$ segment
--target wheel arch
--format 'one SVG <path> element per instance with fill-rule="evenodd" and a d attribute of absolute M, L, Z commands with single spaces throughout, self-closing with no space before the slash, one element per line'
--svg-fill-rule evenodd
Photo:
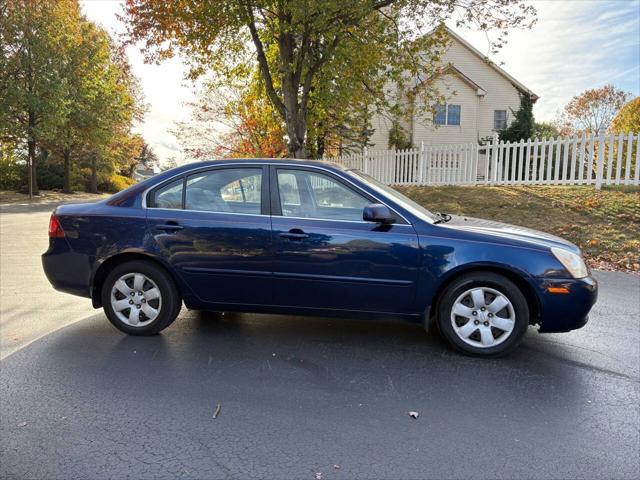
<path fill-rule="evenodd" d="M 512 267 L 502 264 L 486 263 L 488 264 L 470 264 L 459 267 L 450 271 L 440 282 L 436 288 L 429 310 L 428 316 L 425 320 L 425 328 L 428 330 L 432 327 L 437 313 L 440 300 L 446 288 L 463 275 L 476 272 L 489 272 L 499 274 L 507 278 L 515 284 L 522 292 L 527 302 L 529 309 L 530 317 L 529 324 L 538 324 L 540 321 L 540 313 L 541 309 L 540 300 L 533 286 L 528 279 L 529 276 L 525 273 Z"/>
<path fill-rule="evenodd" d="M 139 260 L 147 261 L 154 264 L 164 270 L 173 281 L 179 292 L 181 289 L 181 284 L 179 280 L 176 276 L 164 263 L 153 256 L 145 253 L 137 252 L 124 252 L 112 256 L 104 260 L 100 265 L 93 276 L 91 284 L 91 294 L 92 304 L 94 308 L 98 308 L 102 307 L 101 291 L 104 281 L 110 272 L 117 266 L 130 261 Z"/>

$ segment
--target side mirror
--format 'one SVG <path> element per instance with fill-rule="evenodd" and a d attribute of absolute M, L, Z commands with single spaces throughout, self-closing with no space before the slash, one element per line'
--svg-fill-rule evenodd
<path fill-rule="evenodd" d="M 366 221 L 379 223 L 384 224 L 391 224 L 395 222 L 395 218 L 389 208 L 382 204 L 378 203 L 373 203 L 366 206 L 363 211 L 363 220 Z"/>

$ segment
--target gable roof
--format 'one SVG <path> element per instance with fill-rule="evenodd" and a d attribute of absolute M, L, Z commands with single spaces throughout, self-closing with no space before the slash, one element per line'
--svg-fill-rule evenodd
<path fill-rule="evenodd" d="M 540 97 L 492 61 L 485 55 L 484 55 L 467 41 L 447 26 L 443 26 L 450 36 L 457 41 L 482 60 L 499 74 L 505 78 L 517 89 L 523 93 L 530 95 L 531 100 L 535 103 Z"/>
<path fill-rule="evenodd" d="M 453 65 L 454 64 L 449 63 L 433 75 L 427 79 L 427 81 L 445 74 L 452 74 L 456 76 L 475 91 L 476 95 L 481 96 L 486 95 L 486 90 L 480 86 L 470 78 Z"/>

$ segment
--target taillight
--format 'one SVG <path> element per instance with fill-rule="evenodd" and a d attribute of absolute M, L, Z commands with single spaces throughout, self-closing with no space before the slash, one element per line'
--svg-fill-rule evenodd
<path fill-rule="evenodd" d="M 48 235 L 51 238 L 63 238 L 65 235 L 64 231 L 57 217 L 52 213 L 49 224 Z"/>

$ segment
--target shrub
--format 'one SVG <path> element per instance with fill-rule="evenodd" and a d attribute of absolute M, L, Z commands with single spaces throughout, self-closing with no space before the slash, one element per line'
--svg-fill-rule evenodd
<path fill-rule="evenodd" d="M 36 177 L 39 190 L 58 190 L 63 188 L 63 182 L 64 172 L 63 165 L 55 160 L 52 156 L 40 153 L 36 158 Z M 28 192 L 28 185 L 29 171 L 25 162 L 20 168 L 20 178 L 18 190 L 25 193 Z"/>
<path fill-rule="evenodd" d="M 411 148 L 412 144 L 411 140 L 408 135 L 405 129 L 396 121 L 394 121 L 391 128 L 389 132 L 388 144 L 388 148 L 405 149 Z"/>
<path fill-rule="evenodd" d="M 47 159 L 39 158 L 36 164 L 37 168 L 36 172 L 39 190 L 51 190 L 62 189 L 64 184 L 64 166 L 58 162 L 54 162 L 52 158 L 48 157 Z M 28 185 L 28 181 L 25 177 L 25 181 Z"/>
<path fill-rule="evenodd" d="M 115 193 L 127 188 L 137 182 L 133 179 L 119 174 L 114 173 L 103 177 L 99 176 L 98 181 L 98 190 L 111 193 Z"/>
<path fill-rule="evenodd" d="M 16 190 L 20 188 L 22 181 L 22 174 L 25 169 L 26 171 L 26 165 L 22 160 L 22 163 L 14 153 L 8 150 L 6 151 L 0 151 L 0 189 L 9 190 Z"/>

